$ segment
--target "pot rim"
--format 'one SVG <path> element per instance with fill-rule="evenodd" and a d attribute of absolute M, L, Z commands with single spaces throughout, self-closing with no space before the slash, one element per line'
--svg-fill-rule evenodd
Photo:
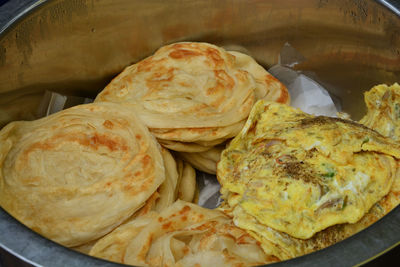
<path fill-rule="evenodd" d="M 325 266 L 359 266 L 368 262 L 385 253 L 400 244 L 400 206 L 398 206 L 381 219 L 365 229 L 354 235 L 346 239 L 326 248 L 303 256 L 269 265 L 276 267 L 297 266 L 302 267 L 327 265 Z M 109 267 L 126 266 L 126 265 L 95 258 L 75 251 L 62 246 L 34 232 L 9 215 L 9 214 L 0 207 L 0 248 L 13 255 L 23 261 L 35 266 L 96 266 L 100 265 Z M 0 7 L 0 41 L 7 33 L 7 32 L 29 15 L 39 8 L 51 1 L 49 0 L 14 0 L 7 2 Z M 379 3 L 387 8 L 400 17 L 400 3 L 395 0 L 375 0 Z"/>

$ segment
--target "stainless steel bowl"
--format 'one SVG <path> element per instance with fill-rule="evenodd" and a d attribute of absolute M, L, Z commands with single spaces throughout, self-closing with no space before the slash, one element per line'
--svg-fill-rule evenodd
<path fill-rule="evenodd" d="M 195 1 L 167 0 L 55 0 L 51 1 L 13 0 L 0 7 L 0 127 L 13 120 L 35 120 L 40 99 L 46 89 L 70 95 L 93 96 L 103 88 L 109 80 L 126 66 L 147 56 L 164 44 L 185 40 L 210 42 L 218 45 L 243 47 L 262 64 L 267 67 L 277 63 L 281 48 L 287 42 L 302 54 L 302 61 L 293 68 L 311 75 L 342 101 L 343 109 L 357 119 L 365 112 L 362 93 L 376 84 L 400 82 L 400 11 L 397 1 L 315 0 L 243 0 Z M 350 266 L 364 262 L 400 243 L 400 206 L 378 222 L 359 233 L 333 246 L 305 256 L 277 264 L 273 266 Z M 121 266 L 74 252 L 52 242 L 31 231 L 0 209 L 0 248 L 34 265 L 55 266 Z"/>

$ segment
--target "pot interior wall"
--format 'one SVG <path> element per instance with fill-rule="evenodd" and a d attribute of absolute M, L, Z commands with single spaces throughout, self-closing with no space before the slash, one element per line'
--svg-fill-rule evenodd
<path fill-rule="evenodd" d="M 227 0 L 213 1 L 174 1 L 88 0 L 57 0 L 44 3 L 18 21 L 14 26 L 2 33 L 0 40 L 0 127 L 13 120 L 34 119 L 44 90 L 52 90 L 70 95 L 93 96 L 105 86 L 109 80 L 126 66 L 149 55 L 162 45 L 178 41 L 204 41 L 244 51 L 256 58 L 258 62 L 267 67 L 277 63 L 282 46 L 287 42 L 303 56 L 302 61 L 293 68 L 307 72 L 321 83 L 333 94 L 341 98 L 344 109 L 357 119 L 365 112 L 361 93 L 377 83 L 394 83 L 400 75 L 400 20 L 396 15 L 374 1 L 352 1 L 346 0 L 334 1 L 296 0 L 288 1 L 272 0 L 268 1 L 256 0 L 231 1 Z"/>

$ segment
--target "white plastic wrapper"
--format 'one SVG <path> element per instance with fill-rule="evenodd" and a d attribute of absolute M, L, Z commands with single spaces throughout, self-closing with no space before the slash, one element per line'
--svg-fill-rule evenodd
<path fill-rule="evenodd" d="M 315 115 L 321 115 L 333 117 L 336 117 L 338 110 L 329 94 L 326 90 L 313 80 L 302 74 L 299 74 L 295 71 L 280 65 L 276 65 L 268 70 L 271 74 L 283 83 L 288 89 L 291 99 L 291 106 L 296 107 L 307 113 Z"/>
<path fill-rule="evenodd" d="M 289 69 L 305 59 L 305 58 L 287 43 L 281 50 L 279 64 L 271 67 L 268 71 L 279 80 L 288 88 L 291 98 L 291 105 L 300 109 L 307 113 L 316 115 L 335 116 L 340 110 L 340 104 L 334 102 L 327 90 L 310 78 L 303 74 Z M 80 97 L 62 95 L 54 92 L 46 91 L 37 114 L 41 117 L 47 116 L 51 114 L 75 105 L 84 104 L 93 102 L 92 99 Z M 221 202 L 219 190 L 220 186 L 215 176 L 197 171 L 197 183 L 199 191 L 199 197 L 198 204 L 204 207 L 213 209 L 219 206 Z"/>
<path fill-rule="evenodd" d="M 340 103 L 335 104 L 328 91 L 315 81 L 305 75 L 295 71 L 289 68 L 300 63 L 306 59 L 288 43 L 286 43 L 281 50 L 279 57 L 279 63 L 273 66 L 268 70 L 272 75 L 283 83 L 288 89 L 291 99 L 291 106 L 298 108 L 307 113 L 315 115 L 321 115 L 335 117 L 337 116 L 337 112 L 341 112 Z"/>
<path fill-rule="evenodd" d="M 73 96 L 67 96 L 54 92 L 50 91 L 46 91 L 42 99 L 37 112 L 38 117 L 44 117 L 70 107 L 82 104 L 85 104 L 93 102 L 93 99 L 81 97 Z"/>

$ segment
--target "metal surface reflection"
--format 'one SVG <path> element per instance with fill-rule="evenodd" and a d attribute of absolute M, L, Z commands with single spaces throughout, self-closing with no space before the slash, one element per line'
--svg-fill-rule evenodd
<path fill-rule="evenodd" d="M 400 19 L 395 13 L 399 11 L 394 1 L 318 0 L 263 1 L 259 0 L 182 1 L 176 0 L 167 1 L 157 0 L 146 1 L 134 0 L 70 0 L 38 1 L 29 0 L 6 3 L 0 11 L 0 127 L 13 120 L 35 119 L 40 101 L 45 91 L 49 90 L 70 95 L 93 97 L 124 67 L 149 55 L 162 45 L 183 40 L 211 42 L 218 45 L 243 49 L 266 67 L 278 63 L 280 50 L 287 42 L 302 55 L 302 60 L 292 68 L 310 75 L 336 96 L 342 100 L 343 109 L 357 119 L 364 113 L 362 93 L 376 84 L 398 82 L 400 77 Z M 387 216 L 366 230 L 334 246 L 312 254 L 276 265 L 316 266 L 324 265 L 352 265 L 366 260 L 400 242 L 399 230 L 400 211 L 398 207 Z M 18 223 L 1 210 L 0 215 L 0 239 L 1 247 L 39 265 L 58 266 L 93 266 L 105 263 L 61 247 L 37 235 Z M 393 10 L 386 8 L 381 2 Z"/>

